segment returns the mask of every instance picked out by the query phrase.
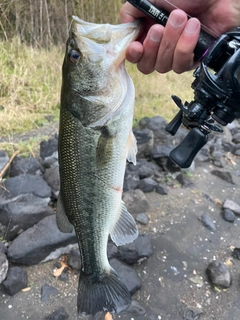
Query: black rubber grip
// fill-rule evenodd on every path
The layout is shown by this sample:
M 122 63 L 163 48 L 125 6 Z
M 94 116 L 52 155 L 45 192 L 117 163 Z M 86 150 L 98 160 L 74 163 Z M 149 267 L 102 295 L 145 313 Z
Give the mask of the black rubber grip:
M 201 132 L 199 128 L 194 128 L 190 130 L 190 131 L 184 139 L 176 148 L 171 151 L 169 156 L 172 161 L 182 168 L 186 168 L 190 167 L 196 155 L 205 144 L 207 143 L 208 139 L 208 135 L 207 135 L 202 132 Z

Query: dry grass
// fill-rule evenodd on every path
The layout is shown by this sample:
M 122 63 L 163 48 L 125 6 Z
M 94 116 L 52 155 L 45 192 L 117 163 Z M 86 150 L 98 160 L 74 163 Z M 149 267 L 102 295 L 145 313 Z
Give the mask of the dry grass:
M 0 83 L 0 137 L 6 137 L 9 142 L 12 136 L 21 133 L 44 126 L 48 121 L 47 116 L 51 115 L 56 122 L 58 118 L 61 80 L 61 67 L 64 54 L 64 48 L 53 47 L 50 51 L 44 50 L 34 49 L 20 43 L 18 39 L 15 39 L 11 42 L 0 42 L 0 68 L 1 72 Z M 127 68 L 134 82 L 136 90 L 135 121 L 135 125 L 142 117 L 149 116 L 160 115 L 169 120 L 176 114 L 177 108 L 174 104 L 171 98 L 171 94 L 175 94 L 181 97 L 183 101 L 192 99 L 192 90 L 189 88 L 192 81 L 192 73 L 188 73 L 183 75 L 177 75 L 172 72 L 162 75 L 155 73 L 145 76 L 138 71 L 135 65 L 131 65 L 127 62 Z M 34 149 L 34 141 L 38 142 L 39 139 L 33 139 L 32 141 L 19 144 L 19 149 L 27 151 Z M 0 149 L 9 149 L 14 148 L 6 144 L 0 145 Z
M 0 116 L 0 136 L 12 135 L 16 133 L 21 133 L 43 125 L 46 122 L 45 117 L 50 114 L 56 117 L 59 109 L 59 101 L 61 66 L 63 54 L 59 48 L 53 47 L 51 51 L 35 49 L 21 44 L 17 38 L 10 42 L 0 42 L 0 68 L 1 72 L 0 85 L 0 103 L 1 107 Z

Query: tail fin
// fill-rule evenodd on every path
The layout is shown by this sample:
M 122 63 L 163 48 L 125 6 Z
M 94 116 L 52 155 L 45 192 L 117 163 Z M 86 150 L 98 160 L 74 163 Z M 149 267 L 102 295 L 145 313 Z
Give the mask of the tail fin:
M 77 301 L 79 315 L 91 315 L 93 316 L 100 311 L 114 313 L 118 313 L 126 309 L 130 305 L 131 301 L 131 297 L 129 291 L 119 278 L 116 273 L 112 268 L 109 273 L 106 272 L 97 277 L 93 275 L 87 276 L 82 270 L 80 275 L 78 293 L 78 303 Z

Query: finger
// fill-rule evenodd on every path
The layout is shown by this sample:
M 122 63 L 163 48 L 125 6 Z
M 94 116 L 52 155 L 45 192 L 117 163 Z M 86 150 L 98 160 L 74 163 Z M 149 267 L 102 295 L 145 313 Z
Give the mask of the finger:
M 159 49 L 155 69 L 161 73 L 169 72 L 172 68 L 172 65 L 174 53 L 175 48 L 187 22 L 187 16 L 185 12 L 179 9 L 175 9 L 177 10 L 172 11 L 169 17 L 168 21 L 166 25 Z
M 155 66 L 156 60 L 158 53 L 159 45 L 161 41 L 164 30 L 164 27 L 160 25 L 156 24 L 150 28 L 148 33 L 143 43 L 143 54 L 138 64 L 138 68 L 142 73 L 147 74 L 151 73 L 155 70 Z
M 126 23 L 131 22 L 138 18 L 143 17 L 145 17 L 145 14 L 140 11 L 130 4 L 130 3 L 127 2 L 121 7 L 120 12 L 120 18 L 122 22 L 122 23 Z
M 195 18 L 192 18 L 188 20 L 183 32 L 176 46 L 174 53 L 172 68 L 176 73 L 181 73 L 188 70 L 192 69 L 194 65 L 194 50 L 197 44 L 198 39 L 200 30 L 200 24 L 199 20 Z
M 126 58 L 129 62 L 134 63 L 138 63 L 140 60 L 142 56 L 143 52 L 143 46 L 140 42 L 136 41 L 132 41 L 134 42 L 130 43 L 127 49 L 126 54 Z

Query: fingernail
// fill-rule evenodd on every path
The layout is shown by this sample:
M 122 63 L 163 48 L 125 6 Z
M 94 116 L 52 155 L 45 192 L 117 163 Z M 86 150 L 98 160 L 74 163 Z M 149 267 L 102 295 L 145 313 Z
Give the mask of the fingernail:
M 191 35 L 193 34 L 198 30 L 199 26 L 199 21 L 197 19 L 193 18 L 189 20 L 188 21 L 184 30 L 185 33 Z
M 186 20 L 185 14 L 184 16 L 183 13 L 180 13 L 179 10 L 177 11 L 173 11 L 170 16 L 169 18 L 169 22 L 172 27 L 177 28 L 178 28 L 183 25 L 183 24 Z
M 156 42 L 156 43 L 161 41 L 162 35 L 161 31 L 160 33 L 159 30 L 151 29 L 149 31 L 149 37 L 151 41 Z

